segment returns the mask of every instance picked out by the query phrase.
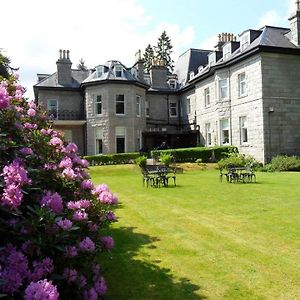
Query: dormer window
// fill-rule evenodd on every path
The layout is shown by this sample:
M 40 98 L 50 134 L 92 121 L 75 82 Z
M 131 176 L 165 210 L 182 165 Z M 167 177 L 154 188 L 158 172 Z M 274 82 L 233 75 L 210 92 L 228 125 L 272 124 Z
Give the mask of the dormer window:
M 208 65 L 210 66 L 216 63 L 216 54 L 217 53 L 213 52 L 209 54 L 208 57 Z
M 175 89 L 176 87 L 176 80 L 174 79 L 170 79 L 169 82 L 169 86 L 171 89 Z
M 224 60 L 229 58 L 231 54 L 231 43 L 227 43 L 229 44 L 224 45 L 223 50 L 223 58 Z
M 241 51 L 245 50 L 250 44 L 250 31 L 246 32 L 240 37 L 240 43 Z
M 120 66 L 115 66 L 115 76 L 118 78 L 122 77 L 122 73 L 123 69 L 122 66 L 118 65 Z
M 97 66 L 96 69 L 96 76 L 97 78 L 101 77 L 104 72 L 104 66 Z
M 198 68 L 198 73 L 202 72 L 202 71 L 204 68 L 201 64 Z
M 193 79 L 195 75 L 193 71 L 191 73 L 190 71 L 189 78 L 191 81 Z

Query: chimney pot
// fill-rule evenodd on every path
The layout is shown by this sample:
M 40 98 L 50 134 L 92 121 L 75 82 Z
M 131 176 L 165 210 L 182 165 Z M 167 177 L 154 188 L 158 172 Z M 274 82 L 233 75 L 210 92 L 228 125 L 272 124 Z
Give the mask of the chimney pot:
M 71 51 L 68 50 L 66 51 L 67 55 L 67 59 L 69 59 L 69 52 Z

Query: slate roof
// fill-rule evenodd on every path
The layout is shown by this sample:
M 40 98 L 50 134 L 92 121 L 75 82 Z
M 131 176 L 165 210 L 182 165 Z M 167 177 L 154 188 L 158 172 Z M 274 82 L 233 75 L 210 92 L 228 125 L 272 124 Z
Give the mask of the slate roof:
M 252 51 L 258 50 L 262 47 L 269 47 L 274 49 L 275 51 L 281 49 L 300 49 L 289 40 L 290 28 L 285 28 L 269 26 L 265 26 L 260 29 L 261 33 L 258 37 L 251 42 L 249 46 L 242 51 L 238 48 L 237 50 L 233 52 L 229 58 L 225 60 L 222 58 L 216 62 L 217 63 L 209 67 L 208 65 L 192 79 L 186 85 L 197 80 L 210 73 L 212 69 L 225 67 L 229 64 L 238 59 L 243 59 L 244 56 Z
M 87 78 L 89 71 L 87 71 L 72 69 L 71 71 L 72 79 L 72 83 L 69 85 L 62 85 L 58 84 L 57 76 L 57 72 L 52 74 L 48 77 L 35 84 L 34 87 L 60 87 L 75 88 L 79 88 L 81 83 L 83 82 L 85 78 Z
M 131 69 L 130 68 L 126 68 L 120 61 L 114 60 L 110 60 L 112 61 L 107 61 L 103 66 L 105 71 L 104 71 L 100 77 L 97 76 L 97 74 L 96 70 L 89 76 L 84 80 L 82 82 L 83 84 L 88 83 L 111 80 L 124 81 L 131 81 L 139 82 L 145 85 L 146 84 L 145 82 L 140 80 L 131 73 Z M 121 77 L 117 77 L 114 69 L 116 66 L 121 66 L 123 70 L 122 72 L 122 76 Z
M 177 62 L 175 67 L 174 72 L 178 77 L 178 82 L 182 87 L 188 80 L 189 75 L 192 71 L 196 74 L 200 65 L 204 65 L 203 66 L 207 65 L 208 61 L 208 54 L 212 52 L 211 50 L 206 50 L 196 49 L 190 48 L 192 49 L 189 49 L 180 56 Z

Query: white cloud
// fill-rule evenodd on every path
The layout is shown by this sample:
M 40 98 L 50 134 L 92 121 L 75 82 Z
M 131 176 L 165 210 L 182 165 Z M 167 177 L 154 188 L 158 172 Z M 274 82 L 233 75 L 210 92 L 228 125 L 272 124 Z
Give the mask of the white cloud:
M 19 71 L 21 83 L 27 87 L 29 97 L 33 97 L 32 86 L 35 82 L 36 73 L 52 73 L 56 71 L 55 63 L 58 58 L 58 49 L 69 49 L 74 68 L 81 57 L 85 60 L 87 66 L 92 67 L 111 59 L 116 59 L 128 66 L 134 64 L 134 54 L 139 49 L 144 50 L 148 43 L 154 44 L 162 31 L 166 30 L 173 43 L 175 58 L 181 51 L 182 44 L 186 49 L 193 40 L 195 35 L 193 27 L 182 28 L 176 24 L 162 23 L 144 33 L 150 24 L 153 17 L 147 14 L 143 6 L 138 4 L 138 0 L 113 0 L 107 1 L 91 0 L 84 3 L 80 0 L 66 1 L 57 0 L 47 1 L 26 0 L 28 1 L 11 0 L 6 2 L 3 8 L 7 12 L 13 12 L 13 19 L 11 13 L 2 14 L 1 24 L 6 24 L 6 30 L 1 31 L 1 47 L 5 49 L 7 55 L 12 59 L 12 65 L 20 67 Z
M 209 50 L 213 50 L 216 45 L 218 41 L 218 36 L 216 35 L 215 35 L 208 37 L 208 38 L 200 43 L 199 47 L 200 49 Z
M 280 26 L 285 23 L 285 18 L 278 13 L 277 11 L 271 10 L 272 11 L 267 11 L 259 20 L 258 27 L 260 28 L 266 25 L 276 26 Z

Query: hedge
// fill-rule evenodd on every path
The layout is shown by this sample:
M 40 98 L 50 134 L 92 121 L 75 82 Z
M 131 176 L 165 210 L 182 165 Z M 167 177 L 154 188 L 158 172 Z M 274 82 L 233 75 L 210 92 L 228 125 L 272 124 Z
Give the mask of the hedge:
M 127 164 L 134 163 L 135 159 L 140 156 L 140 153 L 136 152 L 132 153 L 123 153 L 111 154 L 103 155 L 103 154 L 91 156 L 85 156 L 84 158 L 89 162 L 90 166 L 100 165 L 104 165 L 123 164 Z
M 201 159 L 203 163 L 208 162 L 218 161 L 227 156 L 228 153 L 238 152 L 237 147 L 233 146 L 215 146 L 213 147 L 201 147 L 187 148 L 175 149 L 159 150 L 155 150 L 151 151 L 151 156 L 158 159 L 161 153 L 167 153 L 171 154 L 174 158 L 175 162 L 179 163 L 188 162 L 196 162 L 196 160 Z

